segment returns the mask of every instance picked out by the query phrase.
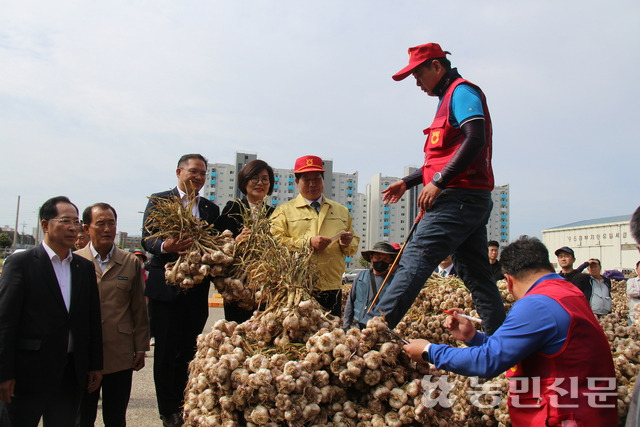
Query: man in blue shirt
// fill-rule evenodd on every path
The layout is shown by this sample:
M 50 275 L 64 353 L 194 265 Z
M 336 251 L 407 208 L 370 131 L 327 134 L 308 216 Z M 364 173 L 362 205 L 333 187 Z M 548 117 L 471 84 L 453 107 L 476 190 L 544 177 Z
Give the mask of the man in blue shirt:
M 534 265 L 538 273 L 520 289 L 509 283 L 509 288 L 518 301 L 513 306 L 501 327 L 490 337 L 476 330 L 470 322 L 458 316 L 449 317 L 445 324 L 455 338 L 464 342 L 470 348 L 456 348 L 435 343 L 431 344 L 423 340 L 414 340 L 404 348 L 415 360 L 423 360 L 423 349 L 428 360 L 437 366 L 463 375 L 490 378 L 499 375 L 536 350 L 551 356 L 561 348 L 565 341 L 569 326 L 570 316 L 558 303 L 544 295 L 533 295 L 523 298 L 526 293 L 534 288 L 542 281 L 552 279 L 563 280 L 554 271 L 547 258 L 542 255 L 538 266 Z M 509 261 L 507 247 L 503 252 L 502 258 L 503 268 L 505 268 L 505 250 Z M 505 276 L 509 276 L 505 269 Z
M 413 360 L 432 362 L 436 367 L 463 375 L 490 378 L 509 370 L 507 375 L 520 377 L 531 383 L 538 382 L 539 402 L 561 402 L 551 409 L 550 416 L 564 417 L 575 416 L 580 420 L 593 416 L 593 409 L 587 403 L 593 379 L 611 379 L 615 393 L 615 373 L 607 339 L 580 290 L 555 273 L 549 261 L 547 248 L 537 239 L 524 236 L 502 250 L 502 266 L 509 289 L 516 301 L 501 327 L 491 336 L 478 332 L 468 320 L 458 316 L 459 310 L 445 321 L 445 327 L 449 328 L 452 336 L 466 343 L 467 348 L 457 348 L 446 345 L 431 343 L 425 340 L 413 340 L 403 348 Z M 513 418 L 515 410 L 519 416 L 545 417 L 542 406 L 534 415 L 517 406 L 509 408 Z M 577 391 L 569 396 L 561 395 L 561 388 L 567 388 L 570 378 L 575 378 Z M 614 395 L 612 414 L 605 410 L 600 415 L 603 419 L 616 418 Z M 569 399 L 578 408 L 568 414 Z
M 414 173 L 389 185 L 382 193 L 384 203 L 397 203 L 407 190 L 421 183 L 425 185 L 418 197 L 418 206 L 424 214 L 406 245 L 395 276 L 377 303 L 368 313 L 365 321 L 374 316 L 384 315 L 390 327 L 395 327 L 412 305 L 423 286 L 440 262 L 451 254 L 457 273 L 471 293 L 486 332 L 491 335 L 505 319 L 505 311 L 495 280 L 490 271 L 487 250 L 487 222 L 492 208 L 491 191 L 495 186 L 491 163 L 492 151 L 492 125 L 486 99 L 479 87 L 462 78 L 446 57 L 447 53 L 435 42 L 409 48 L 409 64 L 392 77 L 398 82 L 412 74 L 420 89 L 430 96 L 439 97 L 439 102 L 433 122 L 423 132 L 427 137 L 424 147 L 425 159 L 423 166 Z

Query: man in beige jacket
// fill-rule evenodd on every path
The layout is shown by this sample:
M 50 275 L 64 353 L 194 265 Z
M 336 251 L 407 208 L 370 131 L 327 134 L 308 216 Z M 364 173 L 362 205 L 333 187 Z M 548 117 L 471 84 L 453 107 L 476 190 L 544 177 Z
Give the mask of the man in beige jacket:
M 90 236 L 90 244 L 75 253 L 94 262 L 100 298 L 102 321 L 104 363 L 102 389 L 102 408 L 104 424 L 108 426 L 126 426 L 126 411 L 130 395 L 133 370 L 140 370 L 145 365 L 145 351 L 149 349 L 149 329 L 146 305 L 143 294 L 144 288 L 142 273 L 139 261 L 136 256 L 115 246 L 117 215 L 115 209 L 106 203 L 98 203 L 86 208 L 83 214 L 83 226 Z M 78 417 L 78 426 L 93 426 L 95 422 L 100 389 L 84 395 Z

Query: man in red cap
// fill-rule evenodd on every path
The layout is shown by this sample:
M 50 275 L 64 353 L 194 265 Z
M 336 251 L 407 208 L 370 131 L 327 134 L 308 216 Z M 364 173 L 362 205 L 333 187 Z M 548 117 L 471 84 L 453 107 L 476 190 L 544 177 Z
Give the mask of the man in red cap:
M 418 205 L 424 213 L 404 251 L 396 274 L 388 289 L 376 305 L 369 313 L 368 317 L 383 315 L 393 328 L 410 308 L 425 282 L 441 261 L 451 254 L 457 271 L 472 295 L 486 332 L 491 335 L 502 323 L 505 317 L 503 303 L 490 269 L 487 252 L 487 235 L 486 226 L 492 207 L 491 192 L 494 182 L 491 164 L 492 142 L 492 125 L 485 97 L 480 88 L 462 78 L 446 57 L 449 52 L 443 51 L 438 44 L 430 43 L 409 48 L 409 64 L 392 77 L 397 82 L 412 74 L 420 88 L 430 96 L 437 96 L 440 101 L 432 125 L 423 132 L 428 137 L 424 146 L 425 156 L 423 167 L 412 174 L 392 184 L 383 191 L 383 200 L 387 203 L 396 203 L 408 189 L 423 182 L 424 187 L 418 198 Z
M 345 257 L 354 255 L 358 250 L 359 237 L 354 234 L 352 224 L 352 217 L 347 208 L 342 205 L 323 196 L 324 186 L 324 171 L 322 159 L 317 156 L 307 155 L 297 159 L 294 168 L 295 180 L 300 192 L 298 197 L 277 207 L 271 216 L 271 232 L 280 241 L 291 249 L 296 250 L 307 246 L 313 249 L 313 256 L 320 274 L 316 289 L 316 298 L 320 304 L 334 315 L 340 316 L 342 301 L 342 275 L 345 269 Z

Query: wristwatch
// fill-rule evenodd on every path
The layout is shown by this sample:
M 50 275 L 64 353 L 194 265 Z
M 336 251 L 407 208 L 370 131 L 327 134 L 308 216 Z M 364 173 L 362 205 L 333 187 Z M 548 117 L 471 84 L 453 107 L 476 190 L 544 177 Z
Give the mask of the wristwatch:
M 428 351 L 431 345 L 431 343 L 428 343 L 424 348 L 421 355 L 422 358 L 425 362 L 429 363 L 429 356 Z
M 442 174 L 440 172 L 436 172 L 433 176 L 432 181 L 437 184 L 441 184 L 443 180 Z

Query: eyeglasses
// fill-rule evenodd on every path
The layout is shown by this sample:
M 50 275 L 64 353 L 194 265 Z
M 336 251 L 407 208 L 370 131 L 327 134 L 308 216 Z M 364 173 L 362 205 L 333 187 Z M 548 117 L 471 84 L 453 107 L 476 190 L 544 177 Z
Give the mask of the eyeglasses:
M 198 175 L 201 177 L 205 177 L 207 174 L 207 172 L 196 169 L 187 169 L 179 168 L 184 171 L 185 171 L 191 175 L 195 176 Z
M 74 220 L 69 218 L 63 217 L 65 218 L 53 218 L 48 221 L 56 221 L 60 224 L 64 226 L 67 226 L 72 225 L 78 227 L 82 225 L 82 221 L 81 221 L 77 219 Z
M 254 184 L 260 183 L 264 184 L 268 184 L 270 183 L 270 179 L 268 177 L 264 177 L 260 178 L 260 177 L 255 176 L 251 178 L 250 177 L 250 182 L 252 182 Z

